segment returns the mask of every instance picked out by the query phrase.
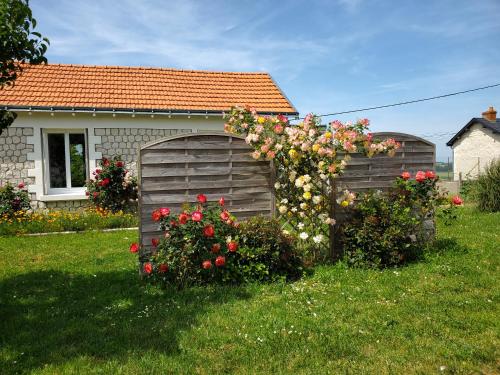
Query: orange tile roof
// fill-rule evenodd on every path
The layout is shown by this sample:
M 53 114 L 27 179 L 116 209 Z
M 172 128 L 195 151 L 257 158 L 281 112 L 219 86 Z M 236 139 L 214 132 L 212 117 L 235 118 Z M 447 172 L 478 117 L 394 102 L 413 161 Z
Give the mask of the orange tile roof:
M 147 110 L 180 112 L 184 111 L 201 112 L 216 112 L 227 111 L 232 105 L 249 105 L 262 113 L 297 114 L 296 110 L 279 88 L 268 73 L 219 72 L 135 67 L 71 65 L 63 64 L 48 64 L 46 65 L 26 65 L 14 86 L 0 89 L 0 106 L 12 109 L 28 107 L 61 109 L 132 110 L 140 111 Z

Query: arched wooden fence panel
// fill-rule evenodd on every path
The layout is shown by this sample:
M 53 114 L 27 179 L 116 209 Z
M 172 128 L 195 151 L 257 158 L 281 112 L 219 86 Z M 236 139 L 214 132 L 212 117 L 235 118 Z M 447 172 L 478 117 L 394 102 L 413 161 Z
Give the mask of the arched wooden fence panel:
M 270 162 L 254 160 L 250 154 L 252 150 L 241 137 L 218 132 L 199 132 L 174 136 L 147 144 L 141 147 L 138 164 L 139 183 L 140 240 L 145 249 L 150 247 L 151 239 L 161 236 L 157 223 L 152 221 L 151 215 L 154 210 L 161 207 L 168 207 L 175 212 L 180 212 L 185 202 L 195 203 L 197 195 L 201 193 L 205 194 L 209 201 L 217 201 L 221 196 L 225 198 L 228 210 L 240 219 L 256 215 L 272 215 L 274 211 L 273 172 Z
M 435 164 L 435 145 L 427 140 L 409 134 L 390 132 L 373 133 L 374 139 L 383 139 L 392 138 L 401 143 L 401 148 L 397 150 L 395 156 L 391 157 L 384 154 L 376 155 L 370 158 L 358 153 L 350 154 L 352 158 L 348 163 L 344 173 L 341 178 L 337 179 L 337 186 L 342 189 L 348 189 L 352 191 L 359 192 L 370 190 L 385 190 L 391 186 L 396 178 L 404 171 L 408 171 L 413 175 L 419 170 L 434 170 Z

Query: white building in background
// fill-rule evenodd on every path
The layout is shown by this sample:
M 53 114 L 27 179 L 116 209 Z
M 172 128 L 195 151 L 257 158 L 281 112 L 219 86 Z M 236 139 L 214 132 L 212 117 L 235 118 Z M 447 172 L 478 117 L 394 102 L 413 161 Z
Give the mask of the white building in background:
M 453 158 L 454 180 L 465 179 L 474 179 L 495 159 L 500 159 L 500 119 L 497 118 L 497 112 L 492 106 L 488 110 L 482 113 L 482 118 L 473 118 L 446 144 L 453 149 Z

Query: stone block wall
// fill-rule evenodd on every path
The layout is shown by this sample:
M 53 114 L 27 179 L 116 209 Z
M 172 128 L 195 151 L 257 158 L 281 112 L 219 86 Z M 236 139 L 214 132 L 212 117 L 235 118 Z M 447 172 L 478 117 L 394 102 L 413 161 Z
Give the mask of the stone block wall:
M 143 145 L 149 142 L 182 133 L 190 133 L 192 129 L 157 129 L 135 128 L 110 128 L 102 129 L 98 128 L 94 130 L 95 136 L 101 136 L 101 143 L 95 145 L 95 152 L 101 152 L 103 157 L 109 158 L 115 156 L 120 155 L 133 176 L 137 176 L 137 160 L 139 148 Z
M 34 144 L 28 144 L 27 138 L 33 135 L 34 130 L 30 127 L 8 127 L 0 136 L 0 186 L 9 183 L 16 185 L 23 181 L 27 185 L 34 184 L 34 179 L 28 176 L 28 169 L 34 169 L 34 161 L 28 160 L 28 154 L 33 152 L 34 148 Z

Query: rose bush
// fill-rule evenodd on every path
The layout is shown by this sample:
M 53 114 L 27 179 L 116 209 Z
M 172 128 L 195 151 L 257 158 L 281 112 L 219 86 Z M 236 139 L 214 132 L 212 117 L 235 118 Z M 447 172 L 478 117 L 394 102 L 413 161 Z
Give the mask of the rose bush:
M 143 273 L 148 276 L 151 281 L 158 281 L 182 287 L 192 284 L 201 284 L 216 281 L 228 281 L 234 279 L 232 275 L 237 267 L 238 229 L 233 216 L 228 213 L 222 200 L 220 204 L 208 204 L 205 195 L 201 194 L 197 197 L 198 203 L 194 206 L 186 207 L 180 214 L 173 214 L 168 207 L 155 210 L 152 214 L 153 221 L 157 222 L 163 233 L 162 237 L 152 240 L 152 249 L 151 254 L 143 265 Z M 137 245 L 133 244 L 129 250 L 135 252 L 139 250 Z
M 395 181 L 394 188 L 386 193 L 380 191 L 361 194 L 353 200 L 352 209 L 352 218 L 341 226 L 340 230 L 342 247 L 344 251 L 344 258 L 348 264 L 356 266 L 364 266 L 380 268 L 400 265 L 419 257 L 434 233 L 434 214 L 439 207 L 439 213 L 448 225 L 456 216 L 456 207 L 464 202 L 459 196 L 449 197 L 439 191 L 436 185 L 437 177 L 433 171 L 418 171 L 412 180 L 409 172 L 403 172 L 400 178 Z
M 201 194 L 197 197 L 198 203 L 194 206 L 186 206 L 184 210 L 178 214 L 173 214 L 169 208 L 156 209 L 152 214 L 153 221 L 157 222 L 163 234 L 160 238 L 152 238 L 150 254 L 142 259 L 142 272 L 150 282 L 174 285 L 180 288 L 194 284 L 203 284 L 215 282 L 234 283 L 253 281 L 271 281 L 279 279 L 292 280 L 303 274 L 302 260 L 295 250 L 293 237 L 283 232 L 277 220 L 260 217 L 250 219 L 240 225 L 226 209 L 224 198 L 220 199 L 218 203 L 207 203 L 205 195 Z M 140 249 L 139 243 L 132 243 L 129 249 L 131 253 L 138 253 Z
M 323 235 L 330 225 L 335 225 L 335 220 L 329 216 L 330 208 L 334 202 L 330 202 L 333 180 L 342 174 L 350 158 L 350 153 L 357 152 L 370 156 L 380 153 L 394 154 L 399 145 L 393 138 L 382 141 L 374 140 L 371 134 L 367 133 L 369 122 L 366 118 L 353 123 L 334 121 L 329 124 L 326 130 L 321 126 L 320 119 L 312 114 L 307 115 L 298 125 L 291 125 L 286 116 L 260 116 L 251 108 L 234 107 L 226 117 L 225 131 L 231 133 L 245 136 L 245 140 L 254 150 L 252 156 L 256 159 L 272 160 L 276 168 L 276 182 L 275 187 L 278 210 L 281 216 L 290 222 L 291 226 L 299 232 L 299 238 L 315 247 L 327 242 L 327 237 Z
M 17 187 L 14 187 L 12 184 L 8 183 L 0 188 L 0 217 L 7 218 L 13 217 L 16 213 L 21 212 L 27 211 L 31 208 L 29 195 L 26 187 L 24 183 L 19 183 Z
M 111 159 L 103 158 L 99 164 L 99 168 L 93 172 L 94 178 L 89 180 L 86 185 L 87 187 L 87 194 L 91 203 L 96 207 L 114 212 L 123 211 L 129 211 L 131 208 L 131 202 L 137 199 L 137 184 L 136 179 L 130 176 L 128 171 L 125 167 L 124 163 L 118 156 Z

